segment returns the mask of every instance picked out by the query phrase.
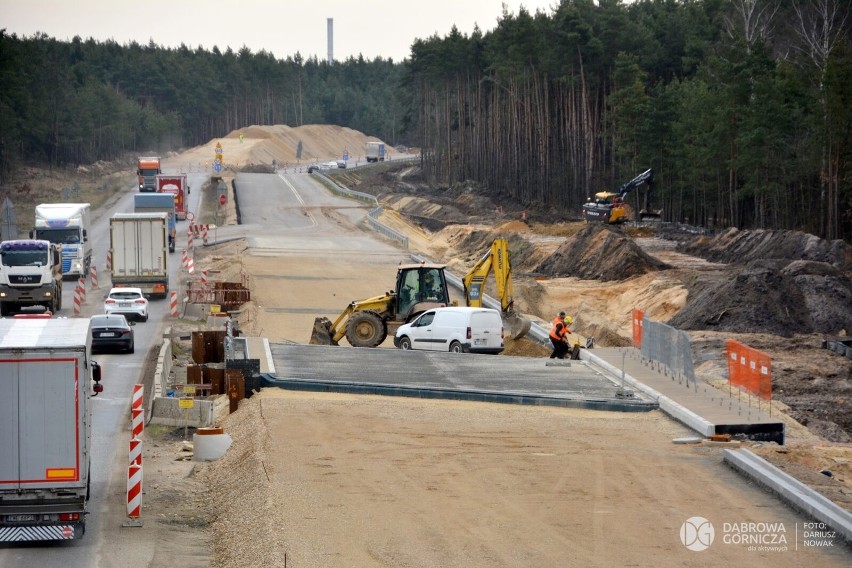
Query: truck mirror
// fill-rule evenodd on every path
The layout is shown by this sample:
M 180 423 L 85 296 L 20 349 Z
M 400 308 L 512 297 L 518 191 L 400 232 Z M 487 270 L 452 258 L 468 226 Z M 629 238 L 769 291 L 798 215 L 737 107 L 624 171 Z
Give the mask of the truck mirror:
M 101 366 L 95 361 L 91 361 L 92 369 L 92 378 L 95 383 L 99 383 L 102 379 L 102 375 Z
M 35 232 L 34 230 L 30 230 L 29 234 L 29 238 L 32 239 L 36 238 L 35 237 Z
M 87 230 L 85 229 L 83 229 L 83 242 L 87 242 L 88 240 Z

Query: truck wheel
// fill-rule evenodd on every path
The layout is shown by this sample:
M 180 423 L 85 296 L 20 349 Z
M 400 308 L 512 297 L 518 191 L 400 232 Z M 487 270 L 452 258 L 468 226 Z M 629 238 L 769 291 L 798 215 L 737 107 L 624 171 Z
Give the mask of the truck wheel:
M 4 303 L 0 303 L 0 316 L 5 316 L 9 315 L 9 310 L 6 304 Z
M 55 305 L 54 314 L 55 314 L 62 309 L 62 288 L 60 284 L 57 289 L 54 300 Z
M 381 344 L 381 343 L 387 335 L 387 329 L 385 323 L 379 314 L 373 311 L 362 311 L 354 314 L 349 320 L 346 330 L 346 338 L 352 347 L 375 347 Z

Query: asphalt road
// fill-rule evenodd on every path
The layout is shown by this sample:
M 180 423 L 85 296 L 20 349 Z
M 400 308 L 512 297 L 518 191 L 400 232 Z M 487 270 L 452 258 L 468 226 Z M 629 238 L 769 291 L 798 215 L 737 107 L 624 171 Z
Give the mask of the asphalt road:
M 89 568 L 93 566 L 127 566 L 128 543 L 133 549 L 133 541 L 120 523 L 126 516 L 126 468 L 128 451 L 130 419 L 129 407 L 133 386 L 138 382 L 150 348 L 159 348 L 163 328 L 169 315 L 168 301 L 152 300 L 149 307 L 149 321 L 134 326 L 135 354 L 96 354 L 92 357 L 102 365 L 104 391 L 93 399 L 93 414 L 91 466 L 91 497 L 89 502 L 86 533 L 82 539 L 66 542 L 0 543 L 0 567 Z M 99 288 L 93 289 L 88 279 L 86 300 L 81 306 L 81 316 L 86 317 L 103 312 L 103 299 L 110 289 L 110 279 L 105 267 L 109 241 L 109 218 L 115 213 L 132 212 L 135 187 L 128 187 L 126 192 L 105 207 L 93 212 L 93 227 L 90 233 L 93 243 L 93 263 L 97 270 Z M 179 285 L 178 277 L 181 259 L 180 246 L 186 242 L 187 221 L 178 221 L 178 250 L 170 255 L 170 287 L 175 288 Z M 63 285 L 63 306 L 56 317 L 73 317 L 73 301 L 77 281 L 65 281 Z M 202 187 L 208 176 L 191 173 L 188 177 L 192 190 L 189 197 L 190 211 L 196 210 Z

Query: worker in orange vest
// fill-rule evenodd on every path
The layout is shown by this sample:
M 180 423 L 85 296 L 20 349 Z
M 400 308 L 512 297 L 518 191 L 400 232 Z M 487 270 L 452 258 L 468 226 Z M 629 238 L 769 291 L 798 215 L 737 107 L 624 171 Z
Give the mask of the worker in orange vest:
M 549 335 L 552 344 L 554 348 L 550 356 L 551 359 L 555 358 L 564 359 L 569 350 L 568 339 L 568 334 L 570 334 L 570 330 L 568 327 L 574 320 L 563 311 L 558 314 L 554 320 Z

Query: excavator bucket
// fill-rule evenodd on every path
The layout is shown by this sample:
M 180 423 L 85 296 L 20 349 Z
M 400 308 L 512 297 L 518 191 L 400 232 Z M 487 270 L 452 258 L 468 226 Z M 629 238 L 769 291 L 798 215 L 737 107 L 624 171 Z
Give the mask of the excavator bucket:
M 331 330 L 332 323 L 327 317 L 318 317 L 315 320 L 313 329 L 309 343 L 315 345 L 337 345 L 337 343 L 332 340 Z
M 519 339 L 526 336 L 530 329 L 532 322 L 528 319 L 516 314 L 507 314 L 504 318 L 504 327 L 512 339 Z
M 639 221 L 662 221 L 662 210 L 642 209 L 639 214 Z

